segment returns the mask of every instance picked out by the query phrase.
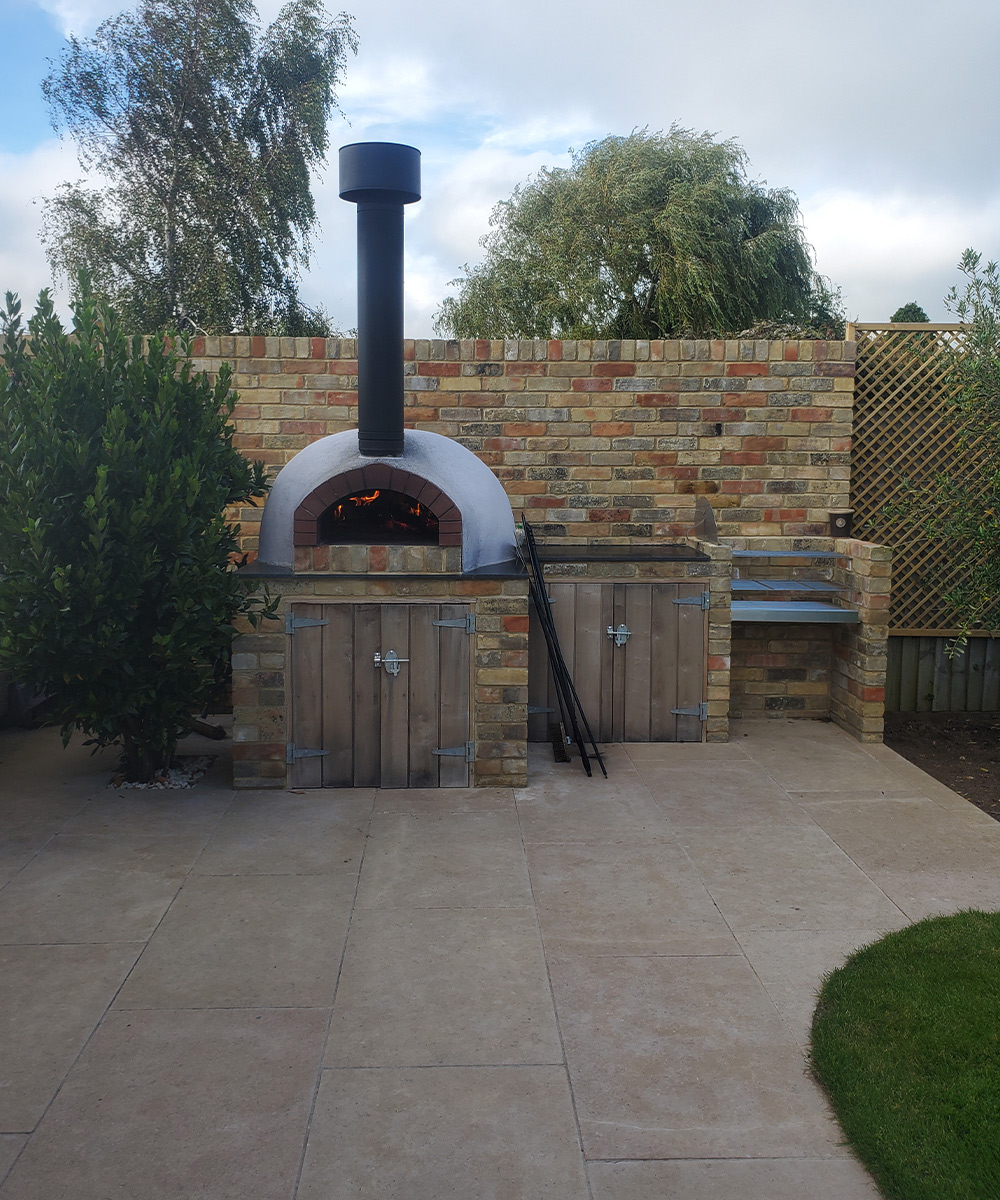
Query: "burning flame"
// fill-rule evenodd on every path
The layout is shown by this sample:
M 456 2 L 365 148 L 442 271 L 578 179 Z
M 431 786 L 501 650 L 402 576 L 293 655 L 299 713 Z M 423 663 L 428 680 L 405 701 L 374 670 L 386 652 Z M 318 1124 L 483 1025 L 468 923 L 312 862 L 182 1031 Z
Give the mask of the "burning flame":
M 324 523 L 329 523 L 328 527 L 356 521 L 368 510 L 372 510 L 366 518 L 381 531 L 391 536 L 436 531 L 437 522 L 430 510 L 418 501 L 401 493 L 382 489 L 373 489 L 366 492 L 359 492 L 346 497 L 330 507 L 324 515 Z

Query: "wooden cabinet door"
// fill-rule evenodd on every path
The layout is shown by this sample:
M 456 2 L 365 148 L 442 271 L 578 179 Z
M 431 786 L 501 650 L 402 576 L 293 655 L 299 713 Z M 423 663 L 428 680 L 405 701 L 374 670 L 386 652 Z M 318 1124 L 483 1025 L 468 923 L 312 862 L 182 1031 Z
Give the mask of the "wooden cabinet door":
M 290 639 L 292 756 L 290 784 L 297 787 L 377 786 L 383 788 L 469 786 L 469 770 L 465 750 L 471 736 L 471 636 L 463 625 L 471 610 L 464 604 L 357 604 L 293 604 Z M 384 663 L 391 650 L 395 655 L 394 670 L 387 670 Z
M 699 710 L 706 693 L 707 614 L 699 602 L 706 586 L 699 582 L 551 582 L 548 588 L 561 647 L 582 705 L 598 741 L 701 741 L 703 724 Z M 546 740 L 548 721 L 561 719 L 542 634 L 535 617 L 530 632 L 529 707 L 555 710 L 529 716 L 530 740 Z M 624 626 L 621 640 L 613 634 Z

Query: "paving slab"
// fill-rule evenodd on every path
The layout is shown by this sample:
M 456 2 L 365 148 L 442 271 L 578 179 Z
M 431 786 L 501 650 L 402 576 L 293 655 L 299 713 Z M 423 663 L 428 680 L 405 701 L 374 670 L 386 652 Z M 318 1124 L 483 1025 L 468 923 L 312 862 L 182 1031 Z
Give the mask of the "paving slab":
M 587 1159 L 618 1159 L 837 1156 L 840 1135 L 817 1088 L 807 1076 L 800 1050 L 744 957 L 596 957 L 550 962 L 556 1006 Z
M 565 1070 L 558 1066 L 526 1066 L 324 1071 L 296 1200 L 361 1200 L 368 1197 L 397 1197 L 407 1200 L 586 1200 L 588 1192 Z
M 353 920 L 331 1024 L 325 1061 L 328 1066 L 353 1067 L 461 1064 L 486 1065 L 562 1063 L 562 1052 L 554 1017 L 544 957 L 533 908 L 492 908 L 378 909 L 359 911 Z
M 816 824 L 797 824 L 781 830 L 733 822 L 718 828 L 688 826 L 678 836 L 725 919 L 736 932 L 759 929 L 841 930 L 862 927 L 894 927 L 900 915 L 897 907 L 886 893 Z
M 192 876 L 185 882 L 117 999 L 116 1006 L 125 1008 L 328 1007 L 332 1002 L 358 874 L 346 868 L 336 875 Z
M 0 947 L 0 1027 L 4 1031 L 2 1061 L 0 1068 L 0 1130 L 7 1132 L 32 1131 L 67 1073 L 108 1008 L 144 946 L 142 942 L 99 945 L 13 945 Z
M 378 813 L 372 819 L 357 901 L 358 907 L 516 907 L 530 904 L 530 890 L 516 814 L 508 811 L 479 811 L 453 814 L 431 813 L 416 814 Z
M 0 1191 L 5 1200 L 106 1200 L 109 1196 L 161 1200 L 182 1196 L 187 1200 L 285 1200 L 293 1192 L 327 1016 L 322 1009 L 111 1012 L 86 1047 Z
M 738 945 L 697 870 L 678 843 L 663 841 L 637 846 L 632 842 L 530 843 L 526 848 L 536 911 L 547 954 L 714 954 L 739 953 Z
M 92 835 L 57 834 L 0 890 L 0 943 L 76 943 L 143 940 L 151 936 L 204 845 L 207 834 L 180 832 L 169 836 L 125 833 Z
M 216 875 L 287 874 L 328 874 L 359 866 L 374 802 L 375 789 L 319 789 L 299 792 L 266 790 L 242 792 L 234 797 L 216 826 L 194 868 L 196 874 Z

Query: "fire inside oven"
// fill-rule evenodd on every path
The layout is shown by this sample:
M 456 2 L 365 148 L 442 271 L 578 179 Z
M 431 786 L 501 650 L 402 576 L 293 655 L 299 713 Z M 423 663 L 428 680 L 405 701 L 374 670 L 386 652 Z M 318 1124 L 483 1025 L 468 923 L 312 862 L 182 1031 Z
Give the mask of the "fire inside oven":
M 438 520 L 428 507 L 413 498 L 389 489 L 369 489 L 348 495 L 326 509 L 317 522 L 318 543 L 323 544 L 382 544 L 437 545 L 439 533 Z

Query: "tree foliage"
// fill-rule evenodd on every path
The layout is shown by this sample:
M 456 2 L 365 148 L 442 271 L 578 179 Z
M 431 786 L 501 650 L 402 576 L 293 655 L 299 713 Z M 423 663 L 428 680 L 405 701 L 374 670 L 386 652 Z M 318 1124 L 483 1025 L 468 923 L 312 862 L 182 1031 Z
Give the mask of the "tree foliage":
M 891 323 L 927 323 L 929 319 L 927 313 L 915 300 L 903 305 L 894 312 L 890 319 Z
M 250 463 L 233 447 L 229 417 L 235 401 L 226 367 L 214 383 L 177 356 L 164 336 L 153 336 L 144 354 L 140 339 L 127 337 L 117 316 L 82 283 L 70 335 L 62 329 L 46 291 L 25 330 L 16 298 L 8 292 L 6 312 L 0 315 L 0 432 L 7 448 L 0 460 L 0 662 L 17 678 L 51 693 L 67 741 L 74 726 L 89 734 L 98 746 L 123 743 L 129 778 L 146 778 L 169 762 L 179 733 L 212 692 L 213 668 L 227 661 L 235 616 L 271 612 L 268 599 L 249 596 L 232 568 L 238 530 L 223 519 L 225 505 L 248 503 L 265 492 L 264 466 Z
M 483 262 L 458 279 L 459 294 L 445 300 L 435 319 L 438 332 L 460 337 L 658 338 L 685 334 L 699 336 L 742 331 L 762 321 L 812 327 L 842 321 L 838 295 L 814 271 L 792 192 L 770 189 L 746 177 L 747 157 L 739 145 L 673 126 L 667 134 L 638 131 L 627 137 L 608 137 L 574 153 L 569 169 L 544 169 L 494 209 Z
M 357 42 L 348 15 L 330 20 L 320 0 L 288 0 L 273 24 L 261 34 L 252 0 L 140 0 L 138 8 L 102 22 L 91 40 L 71 39 L 43 86 L 55 128 L 76 140 L 80 162 L 93 182 L 66 183 L 46 203 L 44 237 L 52 266 L 72 279 L 84 267 L 117 308 L 128 329 L 141 333 L 169 327 L 193 327 L 208 332 L 326 333 L 324 314 L 312 314 L 298 298 L 297 273 L 306 264 L 316 218 L 309 173 L 323 162 L 328 145 L 327 120 L 337 107 L 334 89 Z

